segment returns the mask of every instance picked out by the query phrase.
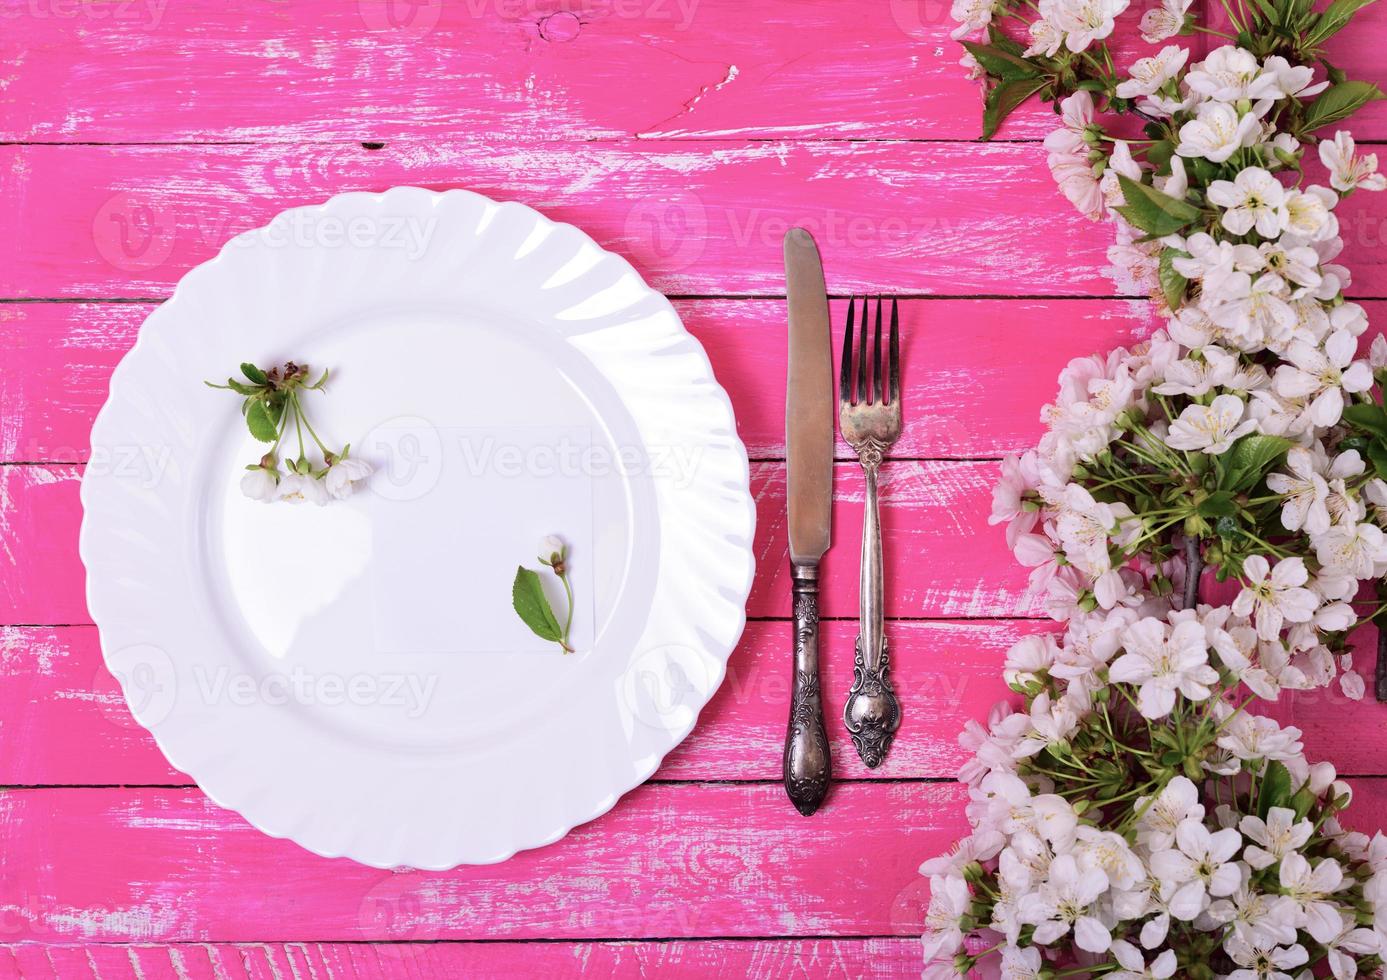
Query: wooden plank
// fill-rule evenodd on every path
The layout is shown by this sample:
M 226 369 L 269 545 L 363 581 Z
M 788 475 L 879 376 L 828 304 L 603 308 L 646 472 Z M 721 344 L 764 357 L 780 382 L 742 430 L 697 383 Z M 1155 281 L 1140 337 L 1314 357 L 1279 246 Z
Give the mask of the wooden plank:
M 117 684 L 103 666 L 94 628 L 0 628 L 0 785 L 191 785 L 187 776 L 171 768 L 146 732 L 130 717 Z M 984 720 L 993 703 L 1010 698 L 999 669 L 1008 648 L 1023 635 L 1059 627 L 1055 624 L 1029 621 L 892 622 L 887 629 L 895 650 L 894 678 L 905 721 L 887 762 L 874 771 L 862 766 L 839 719 L 851 680 L 855 621 L 830 621 L 823 630 L 822 680 L 836 773 L 841 778 L 952 778 L 967 755 L 956 740 L 968 720 Z M 695 731 L 664 763 L 654 778 L 662 780 L 777 779 L 789 698 L 789 622 L 750 622 L 720 690 L 702 713 Z M 1334 690 L 1288 694 L 1266 712 L 1302 729 L 1307 753 L 1349 775 L 1387 775 L 1379 747 L 1387 737 L 1387 712 L 1370 702 L 1352 703 Z M 1370 627 L 1355 635 L 1360 670 L 1370 674 L 1377 634 Z
M 26 233 L 0 237 L 0 298 L 153 298 L 166 296 L 189 268 L 210 258 L 236 233 L 263 225 L 286 208 L 319 203 L 341 190 L 381 191 L 400 184 L 468 188 L 502 200 L 517 200 L 584 229 L 600 243 L 627 257 L 655 288 L 678 295 L 776 295 L 783 292 L 782 237 L 793 224 L 810 228 L 820 243 L 831 292 L 889 292 L 953 296 L 1114 296 L 1117 288 L 1104 274 L 1112 226 L 1085 220 L 1057 192 L 1041 147 L 1031 144 L 643 141 L 639 143 L 471 145 L 404 141 L 373 152 L 356 145 L 152 146 L 0 146 L 0 193 L 11 202 L 13 225 Z M 1387 249 L 1387 201 L 1382 194 L 1354 195 L 1339 211 L 1356 296 L 1387 296 Z M 427 251 L 429 227 L 399 223 L 379 229 L 407 247 Z M 308 220 L 293 232 L 300 241 L 342 242 L 341 225 Z
M 0 821 L 7 859 L 0 871 L 0 921 L 6 922 L 6 941 L 79 942 L 538 939 L 919 935 L 924 890 L 918 863 L 948 846 L 963 827 L 963 795 L 955 784 L 850 784 L 838 786 L 810 824 L 793 811 L 780 784 L 650 784 L 633 791 L 613 811 L 557 843 L 494 865 L 438 873 L 378 871 L 341 859 L 322 859 L 287 841 L 269 838 L 194 790 L 62 789 L 12 790 L 0 795 Z
M 476 141 L 652 137 L 976 139 L 980 131 L 980 93 L 957 63 L 964 52 L 948 35 L 954 26 L 947 3 L 909 0 L 856 4 L 721 0 L 467 0 L 456 4 L 305 0 L 250 19 L 213 0 L 98 0 L 91 2 L 3 0 L 6 33 L 0 37 L 0 141 L 390 140 L 415 136 Z M 1329 58 L 1356 78 L 1383 79 L 1375 44 L 1387 22 L 1387 12 L 1371 6 L 1330 47 Z M 1053 116 L 1034 103 L 1009 121 L 1003 136 L 1034 138 L 1054 127 Z M 1355 117 L 1352 128 L 1362 136 L 1387 137 L 1387 114 L 1375 107 Z M 1119 64 L 1154 50 L 1139 42 L 1120 46 Z M 1130 38 L 1139 11 L 1126 15 L 1117 38 Z
M 353 145 L 159 146 L 0 146 L 0 190 L 22 235 L 0 236 L 0 297 L 163 298 L 190 267 L 208 259 L 235 233 L 263 225 L 287 207 L 318 203 L 343 190 L 381 191 L 398 184 L 467 188 L 504 200 L 518 200 L 584 229 L 600 243 L 626 256 L 657 289 L 680 295 L 783 294 L 782 240 L 785 229 L 799 223 L 815 233 L 824 255 L 831 291 L 958 295 L 1114 295 L 1112 283 L 1102 275 L 1112 229 L 1085 220 L 1056 191 L 1040 146 L 1006 144 L 649 142 L 486 145 L 415 141 L 372 152 Z M 341 227 L 308 221 L 294 235 L 310 241 L 341 242 Z M 428 227 L 399 227 L 400 240 L 428 248 Z
M 42 628 L 0 628 L 0 785 L 111 784 L 190 784 L 188 777 L 170 767 L 148 735 L 130 716 L 116 681 L 104 668 L 94 627 Z M 822 681 L 837 774 L 844 778 L 953 777 L 966 756 L 955 740 L 968 719 L 984 718 L 993 703 L 1008 696 L 999 667 L 1007 648 L 1022 636 L 1054 625 L 1022 621 L 896 622 L 890 626 L 896 687 L 906 720 L 891 754 L 881 768 L 869 770 L 861 764 L 839 719 L 851 681 L 856 621 L 835 621 L 824 624 Z M 702 711 L 696 731 L 664 762 L 656 779 L 773 779 L 779 776 L 789 697 L 791 629 L 787 622 L 751 622 L 729 663 L 727 676 L 714 700 Z
M 1150 304 L 1144 301 L 998 300 L 906 300 L 902 307 L 905 403 L 909 422 L 892 455 L 907 457 L 994 457 L 1033 446 L 1042 432 L 1038 407 L 1054 397 L 1058 372 L 1069 359 L 1145 338 L 1154 325 Z M 106 397 L 111 369 L 133 343 L 138 326 L 153 308 L 150 304 L 28 303 L 0 305 L 0 344 L 23 369 L 0 372 L 0 462 L 86 462 L 91 422 Z M 706 347 L 717 376 L 732 397 L 741 437 L 755 460 L 784 456 L 785 315 L 783 302 L 772 300 L 690 300 L 675 303 L 684 322 Z M 1064 343 L 1035 342 L 1062 324 Z M 832 303 L 833 322 L 841 327 L 846 315 L 845 302 Z M 839 444 L 841 458 L 850 458 L 849 448 Z
M 315 856 L 287 841 L 267 837 L 193 790 L 111 789 L 11 790 L 0 796 L 0 822 L 9 856 L 0 879 L 0 913 L 10 942 L 173 942 L 491 939 L 548 939 L 918 935 L 928 894 L 918 863 L 946 849 L 965 828 L 962 787 L 947 783 L 856 783 L 837 786 L 811 823 L 792 812 L 779 784 L 648 784 L 630 793 L 613 811 L 548 847 L 519 854 L 505 863 L 436 873 L 384 871 Z M 1387 779 L 1355 779 L 1350 827 L 1379 828 L 1387 814 Z
M 410 135 L 487 144 L 506 137 L 537 140 L 696 135 L 730 137 L 975 138 L 980 130 L 980 95 L 957 63 L 963 50 L 951 39 L 947 5 L 906 0 L 860 4 L 719 0 L 465 0 L 460 3 L 308 0 L 250 16 L 211 0 L 138 0 L 38 3 L 2 0 L 5 34 L 0 37 L 0 141 L 390 140 Z M 1042 135 L 1054 123 L 1037 107 L 1007 133 Z
M 895 460 L 884 464 L 881 477 L 882 527 L 886 542 L 887 614 L 896 617 L 991 617 L 1035 614 L 1040 607 L 1025 595 L 1027 570 L 1014 563 L 1000 529 L 987 525 L 997 464 L 989 462 Z M 76 550 L 81 511 L 78 495 L 81 467 L 16 465 L 0 467 L 0 568 L 23 569 L 0 575 L 0 625 L 56 625 L 90 623 L 85 607 L 84 572 Z M 785 472 L 783 463 L 762 462 L 752 466 L 751 491 L 758 509 L 754 548 L 758 571 L 747 606 L 750 617 L 789 616 L 788 543 L 785 522 Z M 836 544 L 823 563 L 822 608 L 825 616 L 857 616 L 858 556 L 864 495 L 861 471 L 855 463 L 840 463 L 836 471 L 834 540 Z M 146 480 L 153 471 L 115 457 L 106 465 L 131 467 L 131 479 Z
M 97 944 L 72 945 L 16 944 L 0 946 L 0 976 L 39 980 L 275 980 L 287 977 L 362 978 L 425 977 L 466 977 L 470 980 L 488 980 L 539 975 L 560 980 L 597 976 L 621 980 L 642 980 L 655 975 L 672 980 L 699 980 L 708 976 L 754 977 L 772 980 L 812 977 L 828 980 L 879 980 L 920 972 L 922 950 L 916 938 L 813 940 L 726 940 L 638 942 L 340 944 L 320 943 L 265 944 L 127 945 Z

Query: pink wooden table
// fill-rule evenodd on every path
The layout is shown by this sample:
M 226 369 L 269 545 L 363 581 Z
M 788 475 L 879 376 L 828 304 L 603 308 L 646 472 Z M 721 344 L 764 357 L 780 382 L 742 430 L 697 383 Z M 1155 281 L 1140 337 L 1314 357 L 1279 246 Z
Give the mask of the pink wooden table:
M 577 975 L 888 976 L 916 974 L 925 884 L 916 869 L 961 831 L 957 731 L 1003 693 L 997 664 L 1013 638 L 1043 627 L 998 531 L 985 525 L 996 459 L 1038 436 L 1037 412 L 1067 358 L 1141 337 L 1153 326 L 1144 301 L 1118 296 L 1101 273 L 1109 230 L 1083 222 L 1054 191 L 1037 141 L 1054 119 L 1036 108 L 1018 113 L 996 144 L 978 145 L 978 92 L 957 67 L 945 0 L 459 0 L 264 0 L 232 9 L 217 0 L 0 0 L 0 625 L 0 976 L 77 978 Z M 491 867 L 395 874 L 316 857 L 213 806 L 131 720 L 100 658 L 77 557 L 78 481 L 88 460 L 87 433 L 114 364 L 179 277 L 232 236 L 291 206 L 402 183 L 467 188 L 528 204 L 584 228 L 672 296 L 733 397 L 760 510 L 750 622 L 723 687 L 692 737 L 612 812 L 556 844 Z M 806 823 L 790 807 L 777 780 L 789 674 L 783 448 L 784 313 L 780 236 L 793 223 L 816 232 L 833 294 L 886 289 L 904 294 L 907 432 L 883 474 L 891 631 L 906 722 L 885 766 L 868 772 L 833 723 L 838 784 L 821 814 Z M 1359 826 L 1387 823 L 1387 710 L 1319 694 L 1279 708 L 1306 731 L 1306 749 L 1355 777 Z M 827 559 L 826 710 L 838 718 L 850 677 L 862 484 L 845 457 L 839 471 L 836 548 Z M 1357 295 L 1387 324 L 1385 196 L 1356 195 L 1342 213 Z M 1368 8 L 1334 59 L 1353 75 L 1380 81 L 1387 6 Z M 1387 109 L 1380 103 L 1354 123 L 1360 142 L 1387 139 Z

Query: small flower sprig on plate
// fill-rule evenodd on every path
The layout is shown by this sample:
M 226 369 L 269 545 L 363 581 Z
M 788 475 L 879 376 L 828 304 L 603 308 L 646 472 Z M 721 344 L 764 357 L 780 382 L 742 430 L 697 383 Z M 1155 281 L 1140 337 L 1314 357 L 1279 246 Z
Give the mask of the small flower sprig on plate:
M 559 644 L 565 654 L 575 651 L 569 640 L 574 608 L 573 594 L 566 563 L 567 545 L 561 538 L 551 535 L 541 540 L 537 557 L 541 564 L 551 569 L 564 587 L 567 600 L 567 610 L 563 623 L 560 623 L 544 591 L 540 573 L 522 566 L 518 567 L 512 590 L 513 607 L 522 621 L 540 638 Z
M 350 444 L 337 451 L 330 450 L 314 429 L 303 407 L 302 394 L 309 391 L 323 391 L 329 376 L 327 369 L 310 385 L 308 366 L 289 361 L 282 366 L 263 369 L 247 361 L 239 366 L 245 381 L 230 377 L 225 384 L 205 383 L 212 388 L 232 391 L 243 397 L 241 410 L 251 436 L 271 446 L 258 462 L 248 465 L 240 485 L 247 497 L 263 501 L 312 502 L 319 505 L 349 496 L 359 483 L 371 475 L 372 468 L 361 459 L 350 457 Z M 291 429 L 297 442 L 298 457 L 280 464 L 280 448 Z M 308 454 L 315 444 L 321 456 L 321 465 L 315 465 Z

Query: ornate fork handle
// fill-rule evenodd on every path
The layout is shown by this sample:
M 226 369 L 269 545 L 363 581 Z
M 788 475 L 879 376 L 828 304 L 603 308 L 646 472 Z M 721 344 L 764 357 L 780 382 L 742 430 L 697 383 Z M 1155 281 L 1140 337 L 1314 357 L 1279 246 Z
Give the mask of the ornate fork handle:
M 826 796 L 831 776 L 831 759 L 823 716 L 820 688 L 818 654 L 819 617 L 818 612 L 818 565 L 792 565 L 794 628 L 794 685 L 784 753 L 783 776 L 786 793 L 802 815 L 813 815 Z
M 860 605 L 860 630 L 856 643 L 854 679 L 844 710 L 844 720 L 857 751 L 866 766 L 876 769 L 885 758 L 901 720 L 899 704 L 890 684 L 888 647 L 884 632 L 883 591 L 883 562 L 878 499 L 878 471 L 885 446 L 875 440 L 868 439 L 856 448 L 866 479 L 866 499 L 861 558 Z

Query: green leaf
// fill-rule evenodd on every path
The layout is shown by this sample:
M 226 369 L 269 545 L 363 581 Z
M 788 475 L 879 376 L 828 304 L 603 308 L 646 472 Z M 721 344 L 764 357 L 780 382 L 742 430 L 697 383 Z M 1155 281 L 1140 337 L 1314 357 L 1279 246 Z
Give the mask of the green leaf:
M 1115 209 L 1135 227 L 1151 235 L 1158 237 L 1176 232 L 1190 224 L 1200 216 L 1200 210 L 1187 202 L 1177 199 L 1140 182 L 1119 174 L 1118 179 L 1125 203 Z
M 988 74 L 1006 81 L 1011 81 L 1040 78 L 1043 74 L 1036 65 L 1022 57 L 1008 52 L 994 45 L 988 45 L 964 40 L 962 44 Z
M 998 27 L 996 22 L 991 22 L 988 28 L 988 34 L 991 45 L 1011 55 L 1021 56 L 1025 50 L 1024 46 L 1004 33 Z
M 256 365 L 248 362 L 241 364 L 241 369 L 246 378 L 256 385 L 264 385 L 268 383 L 268 379 L 264 372 L 259 369 Z
M 512 590 L 513 607 L 520 618 L 537 636 L 548 641 L 559 642 L 562 637 L 562 629 L 555 616 L 543 589 L 540 577 L 537 572 L 520 566 L 517 571 Z
M 1238 507 L 1233 495 L 1230 491 L 1222 490 L 1212 494 L 1197 506 L 1197 512 L 1200 516 L 1213 518 L 1230 517 L 1237 513 Z
M 1387 446 L 1375 441 L 1368 449 L 1366 454 L 1378 477 L 1387 479 Z
M 1291 776 L 1286 766 L 1278 761 L 1270 761 L 1262 778 L 1258 802 L 1258 814 L 1264 821 L 1271 807 L 1287 807 L 1291 798 Z
M 1167 172 L 1169 164 L 1174 155 L 1174 145 L 1169 139 L 1158 140 L 1147 147 L 1146 160 L 1163 173 Z
M 1350 20 L 1356 12 L 1375 0 L 1334 0 L 1319 16 L 1314 26 L 1306 35 L 1301 45 L 1305 48 L 1316 48 L 1348 24 Z
M 1381 405 L 1363 403 L 1349 405 L 1343 410 L 1342 418 L 1351 425 L 1380 439 L 1387 440 L 1387 412 Z
M 1367 103 L 1387 97 L 1375 84 L 1361 81 L 1347 81 L 1332 86 L 1307 107 L 1301 130 L 1307 133 L 1343 120 Z
M 1004 82 L 994 87 L 987 93 L 983 118 L 983 128 L 982 139 L 987 140 L 991 139 L 1007 116 L 1028 98 L 1045 86 L 1048 81 L 1044 78 L 1028 78 Z
M 277 421 L 270 409 L 263 400 L 255 399 L 247 403 L 245 417 L 248 428 L 253 437 L 262 442 L 273 443 L 278 435 L 278 426 Z
M 1188 253 L 1174 248 L 1166 248 L 1161 254 L 1159 262 L 1159 280 L 1164 297 L 1170 310 L 1177 310 L 1183 301 L 1188 287 L 1188 280 L 1173 267 L 1174 258 L 1189 257 Z
M 1268 471 L 1280 462 L 1293 443 L 1284 437 L 1258 434 L 1249 434 L 1238 439 L 1220 461 L 1224 473 L 1219 483 L 1220 488 L 1236 494 L 1250 489 L 1256 485 Z
M 260 389 L 246 384 L 233 378 L 228 378 L 226 387 L 246 397 L 252 397 L 258 394 Z
M 1230 516 L 1224 516 L 1217 519 L 1214 524 L 1215 533 L 1221 538 L 1226 540 L 1231 539 L 1241 530 L 1236 519 Z

